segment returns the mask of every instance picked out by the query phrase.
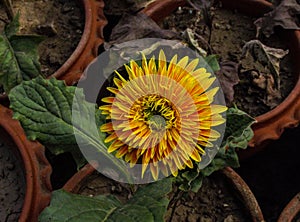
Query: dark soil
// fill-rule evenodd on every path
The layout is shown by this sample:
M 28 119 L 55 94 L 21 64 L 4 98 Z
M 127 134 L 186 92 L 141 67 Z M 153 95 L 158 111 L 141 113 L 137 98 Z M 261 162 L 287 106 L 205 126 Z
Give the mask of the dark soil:
M 26 185 L 24 173 L 22 169 L 23 168 L 23 164 L 19 156 L 20 154 L 16 155 L 16 149 L 15 145 L 9 137 L 1 127 L 0 130 L 0 185 L 0 222 L 13 222 L 17 221 L 20 215 L 22 208 L 26 189 Z
M 132 190 L 133 190 L 135 186 L 130 187 L 128 184 L 119 183 L 104 176 L 96 171 L 94 173 L 87 177 L 85 181 L 83 183 L 78 192 L 80 194 L 93 197 L 93 196 L 102 195 L 113 195 L 117 197 L 122 203 L 126 203 L 129 198 L 130 198 L 132 194 Z
M 247 160 L 248 161 L 241 162 L 241 167 L 237 171 L 250 187 L 258 201 L 267 222 L 271 222 L 276 221 L 284 208 L 289 202 L 300 190 L 300 174 L 299 176 L 300 163 L 299 158 L 300 154 L 299 143 L 300 127 L 293 129 L 287 129 L 279 140 L 271 143 L 266 147 L 266 150 Z
M 189 193 L 177 192 L 178 188 L 174 187 L 173 192 L 169 194 L 170 198 L 170 202 L 166 216 L 165 221 L 180 222 L 185 221 L 190 222 L 203 221 L 207 222 L 220 221 L 225 221 L 229 222 L 238 221 L 250 221 L 249 216 L 246 210 L 244 209 L 243 204 L 239 199 L 239 197 L 225 177 L 219 173 L 216 173 L 205 179 L 202 187 L 198 193 L 188 192 Z M 119 183 L 105 177 L 97 172 L 95 172 L 84 181 L 78 193 L 92 197 L 99 195 L 113 195 L 120 199 L 120 201 L 124 203 L 131 198 L 133 191 L 137 189 L 137 185 L 131 186 Z
M 51 180 L 52 187 L 54 190 L 62 188 L 65 184 L 77 171 L 77 166 L 71 154 L 72 153 L 63 153 L 55 156 L 55 155 L 51 153 L 47 148 L 46 150 L 46 156 L 49 162 L 52 167 Z
M 180 35 L 189 27 L 195 34 L 195 39 L 201 48 L 205 50 L 210 54 L 216 54 L 220 56 L 219 63 L 230 61 L 240 65 L 238 74 L 241 82 L 234 87 L 234 100 L 226 105 L 235 104 L 241 109 L 253 116 L 257 116 L 267 112 L 276 106 L 284 100 L 294 87 L 294 77 L 291 71 L 290 56 L 288 55 L 281 61 L 280 80 L 281 82 L 279 98 L 275 98 L 271 103 L 267 101 L 268 94 L 265 88 L 259 87 L 254 78 L 258 78 L 250 72 L 242 72 L 243 66 L 250 64 L 251 69 L 258 70 L 261 78 L 267 78 L 268 73 L 266 73 L 265 68 L 261 65 L 254 64 L 253 61 L 241 61 L 242 49 L 245 43 L 256 38 L 256 29 L 253 23 L 255 19 L 240 14 L 236 12 L 223 9 L 219 6 L 211 9 L 211 13 L 214 15 L 212 24 L 211 35 L 208 27 L 205 24 L 201 12 L 196 10 L 191 7 L 184 7 L 179 9 L 167 18 L 166 18 L 161 26 L 166 29 L 170 29 L 176 32 Z M 259 39 L 266 45 L 272 47 L 286 49 L 286 47 L 276 36 L 269 39 Z
M 22 34 L 37 34 L 47 37 L 40 45 L 39 49 L 40 61 L 42 65 L 42 72 L 45 76 L 49 76 L 59 69 L 75 50 L 81 38 L 84 27 L 84 12 L 79 4 L 76 3 L 80 1 L 66 0 L 44 0 L 26 1 L 14 0 L 13 4 L 15 12 L 20 11 L 20 25 L 21 23 L 20 32 Z M 4 8 L 0 5 L 0 14 L 5 15 Z M 3 22 L 0 22 L 0 30 L 3 31 Z
M 204 179 L 203 184 L 201 188 L 197 194 L 191 191 L 182 195 L 180 199 L 172 194 L 173 199 L 171 199 L 167 214 L 167 221 L 172 222 L 180 222 L 184 221 L 191 222 L 195 222 L 199 221 L 204 222 L 223 221 L 227 222 L 242 221 L 251 221 L 247 211 L 244 207 L 242 202 L 239 198 L 238 193 L 232 189 L 232 185 L 227 181 L 227 178 L 218 172 L 213 174 L 209 177 Z

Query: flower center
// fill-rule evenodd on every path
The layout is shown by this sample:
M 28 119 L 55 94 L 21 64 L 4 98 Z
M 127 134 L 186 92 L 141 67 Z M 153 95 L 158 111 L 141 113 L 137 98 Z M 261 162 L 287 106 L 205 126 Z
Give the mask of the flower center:
M 168 129 L 175 126 L 176 122 L 177 111 L 174 108 L 172 103 L 167 99 L 161 96 L 157 95 L 147 95 L 142 97 L 136 101 L 132 108 L 134 108 L 135 112 L 135 120 L 140 120 L 144 121 L 148 125 L 152 132 L 153 131 L 160 131 Z
M 166 127 L 166 123 L 165 118 L 160 115 L 153 115 L 148 121 L 149 126 L 152 131 L 161 131 L 165 129 Z

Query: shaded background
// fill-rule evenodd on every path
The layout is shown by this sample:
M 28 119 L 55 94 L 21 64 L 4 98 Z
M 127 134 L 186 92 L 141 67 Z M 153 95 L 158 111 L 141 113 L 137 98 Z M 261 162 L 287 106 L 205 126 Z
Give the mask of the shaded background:
M 241 167 L 236 170 L 250 187 L 254 194 L 263 212 L 266 221 L 276 221 L 283 209 L 288 203 L 300 190 L 300 125 L 296 128 L 290 129 L 286 129 L 280 139 L 276 141 L 272 141 L 263 151 L 246 160 L 241 162 Z

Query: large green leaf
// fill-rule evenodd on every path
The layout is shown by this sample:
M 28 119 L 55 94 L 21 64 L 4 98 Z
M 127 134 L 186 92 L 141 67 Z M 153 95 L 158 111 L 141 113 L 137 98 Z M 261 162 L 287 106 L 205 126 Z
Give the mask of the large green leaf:
M 28 80 L 36 77 L 41 75 L 39 60 L 39 57 L 37 51 L 37 46 L 44 38 L 40 36 L 30 35 L 16 35 L 19 28 L 19 15 L 17 15 L 12 22 L 5 27 L 4 32 L 0 36 L 0 62 L 1 60 L 0 69 L 0 85 L 3 85 L 4 89 L 7 93 L 14 87 L 21 83 L 24 80 Z
M 246 113 L 236 108 L 231 108 L 227 110 L 226 119 L 226 128 L 225 133 L 222 144 L 222 147 L 226 146 L 245 149 L 246 148 L 248 143 L 253 136 L 253 132 L 251 129 L 251 125 L 257 121 L 252 117 Z
M 30 140 L 37 140 L 48 147 L 52 153 L 57 154 L 67 152 L 71 152 L 77 163 L 82 163 L 82 155 L 77 146 L 80 141 L 80 146 L 86 146 L 94 150 L 95 155 L 100 155 L 107 161 L 114 166 L 121 172 L 126 173 L 126 168 L 119 159 L 114 158 L 107 152 L 107 148 L 103 143 L 104 136 L 100 133 L 97 124 L 100 124 L 95 120 L 95 116 L 99 116 L 99 111 L 95 105 L 86 101 L 82 90 L 72 86 L 66 86 L 65 83 L 54 78 L 47 80 L 39 77 L 30 81 L 25 81 L 11 90 L 9 97 L 14 114 L 14 118 L 20 121 L 27 135 Z M 72 115 L 78 116 L 78 121 L 73 122 Z
M 101 195 L 94 198 L 68 193 L 62 190 L 54 191 L 50 205 L 42 213 L 39 218 L 39 222 L 61 222 L 65 221 L 80 222 L 84 221 L 95 222 L 139 222 L 143 221 L 152 222 L 164 222 L 163 217 L 169 202 L 166 196 L 171 190 L 172 186 L 171 179 L 165 179 L 140 188 L 134 196 L 127 203 L 121 204 L 116 198 Z

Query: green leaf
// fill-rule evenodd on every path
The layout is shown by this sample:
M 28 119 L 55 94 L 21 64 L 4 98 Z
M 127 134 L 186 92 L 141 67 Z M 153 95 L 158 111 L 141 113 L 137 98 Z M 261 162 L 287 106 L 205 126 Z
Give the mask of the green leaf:
M 227 150 L 226 149 L 224 146 L 223 148 L 221 148 L 216 156 L 210 164 L 205 168 L 201 171 L 202 175 L 205 177 L 209 176 L 210 175 L 214 172 L 222 169 L 228 166 L 236 168 L 237 167 L 239 167 L 239 163 L 238 156 L 235 150 L 236 149 L 231 148 Z
M 180 189 L 184 191 L 190 191 L 190 190 L 196 193 L 201 188 L 203 180 L 203 177 L 200 171 L 196 166 L 194 169 L 186 171 L 180 174 L 181 179 L 182 178 L 180 183 L 179 188 Z
M 244 149 L 247 148 L 247 145 L 250 140 L 253 136 L 253 132 L 251 129 L 251 125 L 257 121 L 246 113 L 236 108 L 231 108 L 227 110 L 226 119 L 226 128 L 225 133 L 222 144 L 222 147 L 227 146 Z
M 19 28 L 19 16 L 18 14 L 10 24 L 6 25 L 4 32 L 0 36 L 0 59 L 1 63 L 0 68 L 0 85 L 3 85 L 4 91 L 8 93 L 14 87 L 21 83 L 22 81 L 31 79 L 41 75 L 40 67 L 39 58 L 37 51 L 38 45 L 45 39 L 41 36 L 29 35 L 16 35 Z
M 80 222 L 82 221 L 97 222 L 101 221 L 106 222 L 138 222 L 143 221 L 152 222 L 164 222 L 163 217 L 166 211 L 169 202 L 166 196 L 171 191 L 172 185 L 171 179 L 165 179 L 140 188 L 133 197 L 127 203 L 122 204 L 114 197 L 101 195 L 94 198 L 68 193 L 62 190 L 54 191 L 50 205 L 41 214 L 38 221 L 45 222 L 54 222 L 69 221 Z
M 90 103 L 86 101 L 82 89 L 77 89 L 75 94 L 76 87 L 70 86 L 66 86 L 65 83 L 54 78 L 47 80 L 39 77 L 30 81 L 25 81 L 10 91 L 9 98 L 11 103 L 11 107 L 14 112 L 14 118 L 20 121 L 27 135 L 30 140 L 37 140 L 48 147 L 52 153 L 57 154 L 67 152 L 71 152 L 79 167 L 83 164 L 83 158 L 77 145 L 80 141 L 80 145 L 93 150 L 96 155 L 100 155 L 107 161 L 114 166 L 125 175 L 127 175 L 126 167 L 121 161 L 113 157 L 107 152 L 107 148 L 103 143 L 103 135 L 100 137 L 100 131 L 95 122 L 95 117 L 99 115 L 99 111 L 95 104 Z M 78 118 L 74 123 L 72 115 Z M 90 114 L 96 114 L 93 116 Z
M 97 222 L 101 221 L 100 218 L 104 218 L 119 207 L 121 204 L 115 200 L 111 198 L 107 198 L 103 196 L 95 198 L 67 193 L 66 191 L 62 190 L 57 190 L 52 193 L 52 197 L 51 201 L 50 206 L 43 211 L 39 217 L 39 222 L 59 222 L 66 221 L 79 222 L 86 221 L 93 222 Z
M 220 67 L 218 61 L 218 56 L 216 55 L 210 55 L 206 57 L 204 57 L 204 61 L 205 60 L 207 64 L 213 72 L 219 71 L 220 69 Z

